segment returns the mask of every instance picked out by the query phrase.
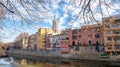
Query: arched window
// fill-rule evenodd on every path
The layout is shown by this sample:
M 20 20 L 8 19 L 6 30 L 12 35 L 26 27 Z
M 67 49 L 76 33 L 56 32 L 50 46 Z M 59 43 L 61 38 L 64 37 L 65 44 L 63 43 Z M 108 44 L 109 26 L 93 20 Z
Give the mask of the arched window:
M 72 46 L 75 46 L 75 41 L 73 41 L 72 44 Z
M 90 39 L 88 42 L 89 45 L 92 45 L 92 41 Z

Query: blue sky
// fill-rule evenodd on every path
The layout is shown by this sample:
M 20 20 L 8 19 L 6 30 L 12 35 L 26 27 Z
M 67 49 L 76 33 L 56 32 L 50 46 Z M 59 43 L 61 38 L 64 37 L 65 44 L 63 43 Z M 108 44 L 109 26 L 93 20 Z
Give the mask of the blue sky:
M 34 14 L 34 17 L 30 17 L 25 10 L 25 9 L 22 8 L 20 4 L 16 2 L 18 0 L 13 0 L 13 2 L 16 6 L 18 10 L 20 10 L 24 18 L 28 20 L 24 20 L 19 18 L 19 17 L 8 12 L 6 19 L 4 21 L 0 20 L 6 24 L 4 25 L 2 25 L 1 34 L 3 43 L 4 42 L 9 42 L 14 41 L 15 37 L 17 37 L 20 33 L 24 32 L 28 32 L 30 35 L 35 33 L 36 31 L 37 33 L 38 28 L 43 27 L 51 28 L 52 26 L 52 22 L 55 15 L 57 16 L 57 18 L 59 26 L 59 30 L 61 30 L 65 28 L 71 28 L 69 27 L 73 28 L 80 27 L 82 25 L 86 25 L 82 23 L 84 23 L 84 19 L 81 16 L 83 15 L 80 15 L 79 19 L 76 22 L 75 20 L 76 16 L 77 16 L 81 9 L 81 6 L 78 7 L 79 3 L 80 0 L 73 0 L 76 2 L 71 2 L 73 1 L 71 0 L 49 0 L 49 1 L 49 5 L 48 3 L 44 4 L 46 6 L 44 7 L 48 9 L 48 12 L 46 12 L 42 13 L 42 14 L 38 12 L 40 10 L 45 10 L 43 9 L 42 9 L 40 5 L 39 5 L 36 4 L 38 3 L 34 2 L 33 3 L 37 3 L 35 4 L 34 5 L 37 5 L 37 6 L 38 7 L 30 8 L 31 11 L 35 13 L 30 14 L 33 16 Z M 94 17 L 98 20 L 101 20 L 100 8 L 99 7 L 99 0 L 93 0 L 91 6 L 92 6 L 91 10 L 92 9 L 94 13 Z M 120 4 L 119 6 L 120 1 L 118 0 L 114 0 L 117 2 L 113 5 L 110 6 L 113 8 L 108 8 L 109 14 L 112 15 L 119 14 L 120 10 Z M 103 14 L 104 12 L 104 17 L 109 16 L 104 4 L 102 6 Z M 29 25 L 25 23 L 29 23 L 30 22 L 34 23 L 30 25 Z M 107 3 L 110 3 L 108 2 L 112 0 L 106 0 Z M 47 19 L 40 19 L 41 17 Z M 44 1 L 48 1 L 48 0 L 44 0 Z M 74 3 L 75 3 L 77 4 L 75 5 Z M 89 21 L 91 21 L 90 18 Z M 33 0 L 28 0 L 31 1 Z M 105 0 L 100 0 L 103 1 Z M 28 5 L 30 6 L 29 3 Z M 84 4 L 83 2 L 82 4 Z M 14 20 L 13 18 L 14 16 Z M 87 24 L 89 24 L 88 22 Z

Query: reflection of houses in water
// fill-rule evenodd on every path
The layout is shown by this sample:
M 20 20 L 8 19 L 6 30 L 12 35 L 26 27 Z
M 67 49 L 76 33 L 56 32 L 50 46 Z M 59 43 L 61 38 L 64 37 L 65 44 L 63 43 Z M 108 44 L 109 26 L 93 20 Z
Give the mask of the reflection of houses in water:
M 53 64 L 49 63 L 41 62 L 37 64 L 37 66 L 44 67 L 53 67 Z
M 72 62 L 65 61 L 67 62 L 63 61 L 53 59 L 56 61 L 54 62 L 51 61 L 53 60 L 45 62 L 40 61 L 36 62 L 38 61 L 28 60 L 30 61 L 23 59 L 21 60 L 22 62 L 21 66 L 24 67 L 22 66 L 27 67 L 107 67 L 103 65 L 99 62 L 96 62 L 96 63 L 93 61 L 78 61 L 80 62 L 76 61 L 70 61 Z
M 20 62 L 20 64 L 23 64 L 21 65 L 26 64 L 27 64 L 27 60 L 26 59 L 22 59 Z
M 71 67 L 71 66 L 70 62 L 61 62 L 60 65 L 60 67 Z

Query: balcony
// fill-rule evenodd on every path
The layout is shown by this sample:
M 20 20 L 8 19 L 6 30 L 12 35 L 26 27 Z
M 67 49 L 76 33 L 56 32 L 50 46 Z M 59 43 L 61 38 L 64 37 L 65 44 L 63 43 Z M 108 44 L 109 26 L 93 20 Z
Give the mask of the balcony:
M 78 33 L 77 29 L 73 30 L 72 31 L 72 35 L 76 35 Z
M 119 29 L 118 28 L 120 29 L 120 23 L 116 23 L 118 24 L 113 24 L 112 23 L 111 28 Z
M 108 31 L 112 29 L 109 28 L 103 28 L 103 30 Z
M 120 44 L 120 40 L 116 40 L 115 42 L 116 44 Z
M 109 35 L 105 35 L 108 36 L 120 36 L 120 34 L 107 34 Z
M 113 31 L 112 31 L 114 35 L 120 35 L 120 30 L 115 30 Z
M 113 50 L 112 46 L 106 46 L 105 49 L 105 51 L 112 51 Z
M 120 51 L 120 44 L 116 45 L 114 47 L 115 51 Z
M 117 19 L 115 20 L 114 21 L 115 24 L 120 23 L 120 19 Z

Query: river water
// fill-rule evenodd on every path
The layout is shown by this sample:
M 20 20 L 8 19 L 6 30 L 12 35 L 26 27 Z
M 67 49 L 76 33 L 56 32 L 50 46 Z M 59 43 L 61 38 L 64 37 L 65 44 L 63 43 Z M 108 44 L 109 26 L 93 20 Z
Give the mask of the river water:
M 98 62 L 93 62 L 89 61 L 87 62 L 83 61 L 79 62 L 78 61 L 66 62 L 54 60 L 55 61 L 37 61 L 22 59 L 15 59 L 11 57 L 7 57 L 9 58 L 0 58 L 0 67 L 116 67 L 114 66 L 113 66 L 102 64 Z

